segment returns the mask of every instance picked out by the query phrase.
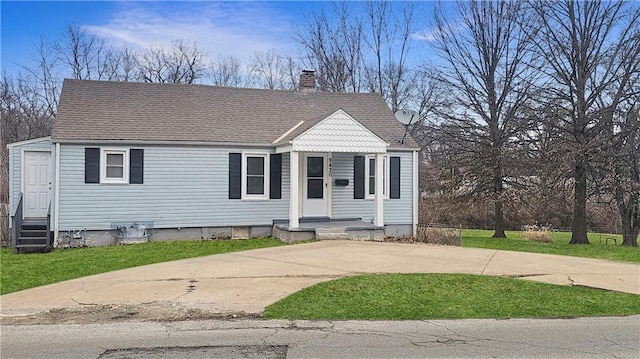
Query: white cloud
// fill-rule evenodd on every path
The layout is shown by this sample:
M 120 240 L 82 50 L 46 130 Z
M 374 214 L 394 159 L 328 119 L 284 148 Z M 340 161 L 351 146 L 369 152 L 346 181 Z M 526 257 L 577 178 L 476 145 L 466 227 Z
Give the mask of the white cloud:
M 422 41 L 431 42 L 435 40 L 436 38 L 437 30 L 433 30 L 427 29 L 411 34 L 411 38 L 415 40 Z
M 437 40 L 442 35 L 441 30 L 436 27 L 432 27 L 416 32 L 411 35 L 412 39 L 420 41 L 432 42 Z M 456 36 L 462 34 L 468 30 L 467 26 L 466 26 L 462 20 L 458 19 L 446 23 L 444 28 L 447 34 Z
M 277 11 L 266 3 L 230 2 L 139 2 L 137 3 L 120 3 L 121 9 L 112 15 L 104 25 L 92 25 L 83 27 L 88 31 L 109 40 L 115 44 L 125 44 L 140 48 L 155 46 L 167 47 L 175 40 L 180 39 L 190 42 L 194 42 L 207 51 L 211 58 L 221 55 L 233 55 L 241 59 L 247 59 L 256 51 L 266 51 L 273 48 L 290 49 L 294 46 L 289 36 L 291 19 L 288 14 Z

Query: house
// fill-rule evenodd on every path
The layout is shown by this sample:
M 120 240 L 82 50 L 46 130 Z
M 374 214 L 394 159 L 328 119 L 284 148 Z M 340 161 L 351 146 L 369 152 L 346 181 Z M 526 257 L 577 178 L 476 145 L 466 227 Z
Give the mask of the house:
M 274 235 L 284 240 L 319 237 L 320 227 L 340 227 L 339 234 L 351 237 L 409 236 L 415 233 L 417 221 L 418 146 L 409 136 L 402 142 L 405 131 L 379 94 L 316 92 L 313 71 L 305 71 L 301 76 L 301 91 L 231 88 L 197 85 L 65 80 L 51 137 L 9 144 L 11 224 L 17 245 L 25 226 L 38 222 L 50 237 L 49 246 L 62 245 L 77 241 L 90 245 L 110 244 L 116 240 L 251 237 Z

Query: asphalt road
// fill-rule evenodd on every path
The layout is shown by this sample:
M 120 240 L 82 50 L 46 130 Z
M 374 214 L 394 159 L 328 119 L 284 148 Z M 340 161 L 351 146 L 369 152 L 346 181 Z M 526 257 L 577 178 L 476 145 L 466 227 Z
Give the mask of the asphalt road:
M 492 320 L 410 321 L 276 321 L 254 320 L 164 322 L 125 322 L 105 324 L 1 326 L 0 357 L 5 358 L 109 358 L 379 358 L 621 358 L 640 358 L 640 315 L 628 317 L 531 320 L 526 319 Z

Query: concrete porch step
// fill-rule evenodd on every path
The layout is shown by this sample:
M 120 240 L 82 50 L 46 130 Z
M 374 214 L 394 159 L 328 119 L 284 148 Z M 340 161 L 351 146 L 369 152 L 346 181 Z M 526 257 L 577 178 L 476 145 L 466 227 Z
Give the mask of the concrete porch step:
M 319 227 L 315 229 L 315 238 L 318 240 L 330 240 L 345 239 L 349 239 L 349 235 L 346 233 L 346 229 L 342 227 Z

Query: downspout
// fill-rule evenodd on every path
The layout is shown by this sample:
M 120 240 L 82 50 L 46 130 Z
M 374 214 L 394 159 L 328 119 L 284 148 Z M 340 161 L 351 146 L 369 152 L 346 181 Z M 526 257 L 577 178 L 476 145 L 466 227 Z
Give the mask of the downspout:
M 13 210 L 15 198 L 15 194 L 13 189 L 14 183 L 14 171 L 13 150 L 13 146 L 7 145 L 9 160 L 9 171 L 7 180 L 8 184 L 9 192 L 9 197 L 7 210 L 7 214 L 8 218 L 9 228 L 13 228 L 12 217 L 11 215 Z
M 58 246 L 59 234 L 59 191 L 60 185 L 59 181 L 60 177 L 60 143 L 55 143 L 55 171 L 54 178 L 55 176 L 54 193 L 54 242 L 53 244 L 54 248 Z
M 413 237 L 415 238 L 417 234 L 418 216 L 419 215 L 418 211 L 419 195 L 420 195 L 419 190 L 419 172 L 418 174 L 419 168 L 418 162 L 419 160 L 418 151 L 413 151 L 413 162 L 412 160 L 413 166 L 413 197 L 412 195 L 413 201 Z

